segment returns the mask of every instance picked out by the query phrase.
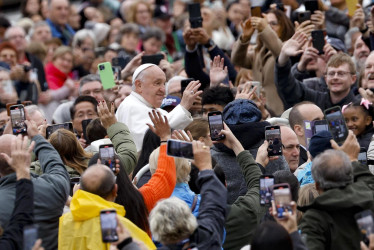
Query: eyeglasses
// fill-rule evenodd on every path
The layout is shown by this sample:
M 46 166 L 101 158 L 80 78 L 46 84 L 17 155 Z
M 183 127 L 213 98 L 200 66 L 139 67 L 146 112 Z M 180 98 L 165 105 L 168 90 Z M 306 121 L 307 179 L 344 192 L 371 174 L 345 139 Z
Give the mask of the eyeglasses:
M 331 72 L 327 72 L 326 75 L 327 77 L 332 78 L 337 74 L 338 77 L 341 78 L 347 75 L 347 74 L 354 75 L 350 72 L 346 71 L 340 71 L 334 72 L 336 71 L 329 71 Z
M 294 149 L 295 147 L 299 152 L 300 148 L 300 144 L 294 145 L 292 145 L 286 146 L 282 144 L 283 149 L 287 151 L 290 151 Z

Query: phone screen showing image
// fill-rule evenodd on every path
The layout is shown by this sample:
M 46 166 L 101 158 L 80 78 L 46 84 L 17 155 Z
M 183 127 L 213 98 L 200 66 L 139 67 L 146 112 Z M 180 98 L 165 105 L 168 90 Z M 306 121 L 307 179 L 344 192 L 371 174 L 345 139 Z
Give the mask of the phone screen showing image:
M 356 222 L 361 233 L 363 238 L 364 243 L 367 245 L 369 245 L 369 237 L 374 231 L 374 224 L 373 215 L 371 211 L 370 210 L 366 210 L 364 211 L 359 213 L 355 215 Z
M 38 226 L 34 224 L 32 225 L 28 225 L 24 227 L 23 232 L 23 250 L 32 250 L 33 247 L 38 238 Z
M 280 127 L 278 126 L 269 126 L 271 127 L 266 127 L 265 134 L 265 138 L 268 142 L 269 143 L 268 150 L 268 155 L 271 156 L 275 156 L 282 155 L 282 144 L 280 131 Z
M 113 145 L 101 145 L 99 149 L 101 163 L 107 166 L 114 172 L 115 172 L 115 153 Z
M 25 121 L 25 113 L 23 105 L 15 105 L 17 106 L 12 106 L 10 109 L 11 118 L 13 134 L 17 135 L 20 134 L 25 134 L 27 131 L 27 129 Z
M 326 110 L 325 113 L 325 117 L 328 123 L 329 128 L 332 135 L 335 141 L 338 143 L 344 142 L 346 138 L 348 135 L 348 130 L 346 125 L 345 120 L 340 109 L 341 108 L 331 108 L 333 109 Z
M 268 176 L 261 176 L 260 179 L 260 204 L 263 205 L 271 205 L 272 195 L 272 193 L 270 187 L 274 185 L 274 177 Z
M 223 137 L 225 136 L 219 135 L 222 129 L 223 131 L 223 126 L 222 113 L 218 111 L 214 112 L 212 112 L 208 113 L 208 118 L 210 130 L 210 134 L 211 138 L 213 141 L 217 141 L 225 138 Z
M 278 218 L 282 218 L 284 217 L 283 213 L 289 211 L 287 212 L 292 212 L 290 188 L 286 187 L 280 187 L 276 189 L 274 187 L 273 191 L 273 195 L 275 204 L 277 210 Z
M 100 219 L 102 235 L 102 241 L 105 242 L 114 242 L 118 240 L 118 236 L 116 230 L 117 226 L 117 222 L 116 218 L 117 214 L 114 210 L 105 210 L 100 212 Z
M 171 140 L 173 139 L 167 141 L 167 153 L 169 156 L 183 158 L 190 159 L 194 159 L 193 151 L 192 147 L 192 143 L 183 141 L 175 140 Z

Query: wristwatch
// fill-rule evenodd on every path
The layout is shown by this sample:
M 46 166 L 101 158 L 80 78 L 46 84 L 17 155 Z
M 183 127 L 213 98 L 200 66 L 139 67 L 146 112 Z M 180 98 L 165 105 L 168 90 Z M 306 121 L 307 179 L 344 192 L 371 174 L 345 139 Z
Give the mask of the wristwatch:
M 207 43 L 203 45 L 205 48 L 210 48 L 215 46 L 215 44 L 213 40 L 211 39 L 209 39 Z

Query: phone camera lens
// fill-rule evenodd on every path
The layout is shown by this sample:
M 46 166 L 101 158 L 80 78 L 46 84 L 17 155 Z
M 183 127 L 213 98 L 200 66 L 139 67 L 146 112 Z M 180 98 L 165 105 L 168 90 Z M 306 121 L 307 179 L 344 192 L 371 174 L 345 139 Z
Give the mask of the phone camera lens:
M 100 65 L 99 68 L 99 70 L 104 70 L 105 68 L 105 66 L 104 65 Z

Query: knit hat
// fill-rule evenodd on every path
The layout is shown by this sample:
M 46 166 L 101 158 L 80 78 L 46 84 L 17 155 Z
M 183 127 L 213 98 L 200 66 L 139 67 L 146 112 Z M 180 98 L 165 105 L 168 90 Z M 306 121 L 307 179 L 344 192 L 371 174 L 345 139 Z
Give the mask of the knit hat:
M 319 154 L 325 151 L 325 150 L 332 149 L 330 141 L 333 138 L 330 132 L 328 131 L 321 131 L 312 136 L 310 140 L 309 147 L 309 151 L 313 158 L 314 158 Z
M 262 113 L 261 112 L 253 101 L 244 99 L 237 99 L 227 104 L 223 111 L 223 118 L 226 124 L 230 124 L 232 125 L 239 124 L 243 124 L 251 122 L 258 122 L 260 121 L 262 117 Z
M 135 82 L 135 81 L 139 74 L 144 70 L 152 66 L 157 66 L 157 65 L 149 63 L 145 63 L 147 64 L 143 64 L 138 67 L 135 71 L 132 77 L 132 83 L 134 86 Z

